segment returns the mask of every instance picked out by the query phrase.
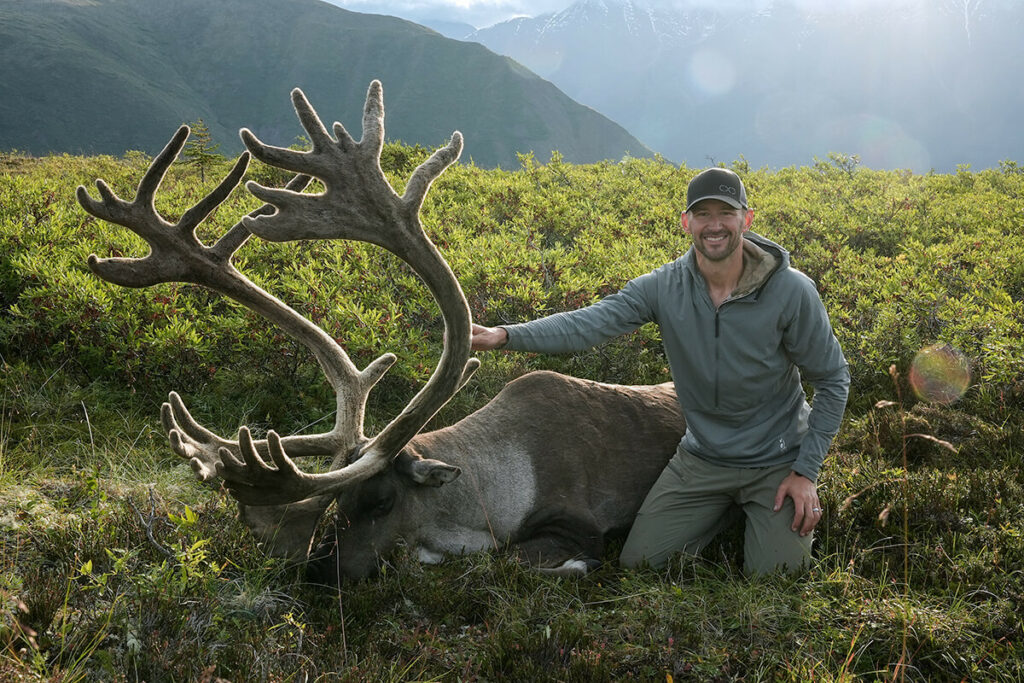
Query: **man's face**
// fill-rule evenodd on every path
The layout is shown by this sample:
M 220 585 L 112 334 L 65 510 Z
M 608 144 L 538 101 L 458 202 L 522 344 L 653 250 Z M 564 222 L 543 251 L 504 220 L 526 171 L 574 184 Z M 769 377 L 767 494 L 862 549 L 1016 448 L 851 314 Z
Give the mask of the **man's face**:
M 683 226 L 685 231 L 692 236 L 695 248 L 707 261 L 716 262 L 725 261 L 735 253 L 742 243 L 742 234 L 749 229 L 753 215 L 753 211 L 738 209 L 718 199 L 706 199 L 693 206 L 690 211 L 683 215 Z

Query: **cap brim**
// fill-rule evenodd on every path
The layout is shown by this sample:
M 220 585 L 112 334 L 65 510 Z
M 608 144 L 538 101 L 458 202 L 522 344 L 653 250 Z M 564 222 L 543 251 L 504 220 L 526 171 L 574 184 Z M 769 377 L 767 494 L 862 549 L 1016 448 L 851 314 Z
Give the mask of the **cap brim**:
M 717 199 L 735 208 L 740 209 L 745 208 L 743 204 L 733 197 L 728 195 L 707 195 L 694 200 L 688 204 L 686 211 L 690 211 L 693 206 L 702 201 L 710 199 Z

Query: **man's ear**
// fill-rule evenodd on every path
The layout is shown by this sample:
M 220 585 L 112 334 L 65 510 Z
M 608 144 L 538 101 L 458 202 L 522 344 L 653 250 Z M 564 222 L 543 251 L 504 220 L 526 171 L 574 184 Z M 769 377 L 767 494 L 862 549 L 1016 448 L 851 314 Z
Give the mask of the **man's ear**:
M 688 223 L 689 219 L 688 212 L 684 210 L 681 214 L 680 221 L 682 227 L 685 232 L 689 233 Z
M 744 228 L 748 230 L 751 226 L 754 216 L 754 209 L 747 209 L 745 213 L 744 222 Z

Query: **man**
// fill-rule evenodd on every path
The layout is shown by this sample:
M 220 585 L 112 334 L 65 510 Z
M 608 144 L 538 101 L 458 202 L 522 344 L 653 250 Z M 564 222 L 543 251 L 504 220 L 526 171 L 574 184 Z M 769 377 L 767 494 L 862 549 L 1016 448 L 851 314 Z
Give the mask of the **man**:
M 730 170 L 712 167 L 696 175 L 687 187 L 687 205 L 680 222 L 693 241 L 691 249 L 677 260 L 629 282 L 620 291 L 588 307 L 521 324 L 492 328 L 473 326 L 472 344 L 475 351 L 502 348 L 546 352 L 569 352 L 588 348 L 650 322 L 657 322 L 688 428 L 676 453 L 646 497 L 623 548 L 619 561 L 625 566 L 649 565 L 660 568 L 679 550 L 695 556 L 724 525 L 738 505 L 746 516 L 744 563 L 746 574 L 798 570 L 809 563 L 813 530 L 822 516 L 815 483 L 828 448 L 840 425 L 849 389 L 849 369 L 812 280 L 789 265 L 788 251 L 749 230 L 753 219 L 741 178 Z M 813 410 L 807 403 L 801 381 L 814 387 Z

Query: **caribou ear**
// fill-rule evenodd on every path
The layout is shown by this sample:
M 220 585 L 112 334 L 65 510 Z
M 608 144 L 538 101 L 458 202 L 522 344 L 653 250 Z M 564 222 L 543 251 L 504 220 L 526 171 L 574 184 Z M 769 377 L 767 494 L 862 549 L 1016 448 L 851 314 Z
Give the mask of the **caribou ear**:
M 461 469 L 438 460 L 421 458 L 402 451 L 395 461 L 396 470 L 401 474 L 409 477 L 417 484 L 435 487 L 439 487 L 456 479 L 461 473 Z
M 414 461 L 410 470 L 410 475 L 415 482 L 422 485 L 437 487 L 455 480 L 461 473 L 461 469 L 436 460 L 428 459 Z

